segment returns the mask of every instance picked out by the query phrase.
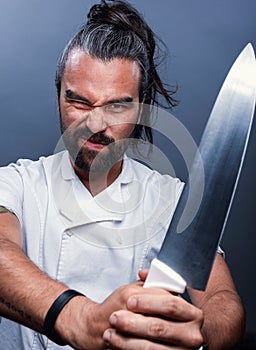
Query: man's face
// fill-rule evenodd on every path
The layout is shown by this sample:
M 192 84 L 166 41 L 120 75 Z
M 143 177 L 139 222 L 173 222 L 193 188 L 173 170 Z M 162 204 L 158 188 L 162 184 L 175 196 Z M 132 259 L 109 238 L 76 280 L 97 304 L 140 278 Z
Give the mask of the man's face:
M 65 144 L 76 167 L 83 170 L 88 171 L 103 172 L 109 170 L 117 161 L 121 159 L 126 146 L 126 141 L 120 141 L 129 138 L 139 117 L 139 92 L 140 70 L 137 63 L 126 59 L 114 59 L 109 62 L 103 62 L 100 60 L 92 57 L 78 49 L 76 49 L 71 52 L 67 61 L 61 84 L 61 92 L 59 100 L 59 107 L 61 123 L 61 127 Z

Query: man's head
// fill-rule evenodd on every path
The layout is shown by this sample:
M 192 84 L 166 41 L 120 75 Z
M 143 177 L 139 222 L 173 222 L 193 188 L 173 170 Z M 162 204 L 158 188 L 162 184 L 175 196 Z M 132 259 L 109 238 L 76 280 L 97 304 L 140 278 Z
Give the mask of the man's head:
M 170 105 L 175 105 L 174 101 L 169 93 L 164 87 L 158 75 L 154 61 L 155 49 L 156 44 L 154 34 L 139 13 L 131 6 L 127 2 L 118 0 L 108 1 L 102 0 L 101 3 L 92 7 L 88 15 L 88 21 L 83 27 L 70 41 L 67 45 L 62 54 L 59 61 L 56 74 L 56 85 L 59 102 L 63 92 L 63 81 L 68 63 L 70 67 L 70 58 L 75 56 L 78 52 L 107 65 L 116 61 L 129 62 L 135 66 L 138 72 L 138 79 L 134 81 L 138 94 L 138 102 L 143 102 L 148 105 L 157 103 L 157 95 L 162 94 Z M 140 119 L 141 124 L 137 124 L 132 131 L 132 137 L 138 139 L 142 138 L 147 140 L 151 143 L 153 142 L 152 131 L 149 125 L 149 115 L 146 110 L 141 112 Z M 86 69 L 92 69 L 87 64 Z M 105 80 L 104 75 L 101 80 Z
M 116 58 L 110 61 L 104 62 L 76 48 L 70 54 L 66 62 L 65 70 L 62 79 L 59 100 L 59 106 L 61 118 L 61 127 L 65 144 L 76 166 L 80 169 L 88 171 L 99 172 L 106 171 L 121 159 L 134 128 L 140 116 L 139 92 L 140 70 L 137 63 L 123 58 Z

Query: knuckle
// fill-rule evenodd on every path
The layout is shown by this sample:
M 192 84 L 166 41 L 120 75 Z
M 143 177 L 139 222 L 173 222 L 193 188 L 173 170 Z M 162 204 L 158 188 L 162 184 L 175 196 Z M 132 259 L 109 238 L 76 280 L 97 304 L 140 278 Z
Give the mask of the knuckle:
M 199 309 L 195 309 L 195 317 L 200 325 L 201 324 L 202 324 L 204 320 L 204 316 L 203 311 Z
M 129 297 L 131 292 L 130 291 L 130 287 L 128 286 L 122 286 L 120 287 L 119 288 L 119 289 L 122 301 L 124 302 L 122 303 L 126 303 L 126 302 Z
M 199 318 L 202 323 L 204 319 L 204 314 L 202 310 L 198 309 L 199 313 Z
M 196 347 L 197 347 L 201 346 L 204 342 L 204 340 L 202 334 L 199 332 L 193 332 L 191 333 L 190 342 L 191 346 Z
M 148 332 L 150 333 L 148 335 L 154 338 L 159 338 L 161 339 L 165 337 L 167 331 L 165 326 L 162 321 L 157 320 L 153 320 L 150 324 Z
M 135 330 L 133 329 L 136 329 L 135 323 L 133 319 L 131 318 L 123 318 L 121 322 L 120 326 L 124 332 L 126 332 L 130 331 L 131 332 Z
M 168 301 L 166 305 L 168 312 L 171 315 L 177 315 L 179 313 L 178 309 L 178 305 L 176 301 L 177 300 L 171 299 L 169 300 Z
M 123 286 L 119 287 L 121 292 L 121 294 L 124 300 L 127 300 L 130 296 L 135 294 L 138 290 L 136 286 L 130 285 L 126 285 L 128 286 Z

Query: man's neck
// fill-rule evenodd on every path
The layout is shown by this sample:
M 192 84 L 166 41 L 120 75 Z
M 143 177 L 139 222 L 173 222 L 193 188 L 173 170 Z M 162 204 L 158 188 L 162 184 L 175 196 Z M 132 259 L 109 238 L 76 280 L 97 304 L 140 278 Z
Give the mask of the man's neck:
M 122 170 L 122 168 L 123 160 L 119 160 L 112 168 L 105 172 L 90 172 L 82 170 L 74 166 L 74 169 L 76 173 L 80 180 L 87 189 L 91 194 L 93 197 L 95 196 L 104 190 L 114 182 L 120 174 Z

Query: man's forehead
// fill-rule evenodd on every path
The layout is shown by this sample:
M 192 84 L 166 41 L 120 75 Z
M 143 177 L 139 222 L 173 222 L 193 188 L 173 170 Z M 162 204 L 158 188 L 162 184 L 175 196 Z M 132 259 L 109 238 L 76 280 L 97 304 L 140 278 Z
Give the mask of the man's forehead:
M 116 58 L 106 62 L 92 56 L 87 53 L 80 50 L 73 50 L 70 55 L 67 61 L 62 80 L 62 92 L 70 90 L 84 97 L 94 103 L 100 103 L 118 98 L 130 97 L 134 100 L 139 97 L 140 81 L 140 69 L 137 63 L 128 59 Z
M 78 48 L 73 48 L 69 53 L 65 64 L 66 68 L 68 66 L 72 66 L 78 64 L 81 60 L 81 59 L 85 57 L 90 56 L 88 53 Z
M 72 68 L 84 62 L 88 67 L 90 64 L 94 64 L 96 63 L 100 64 L 109 68 L 109 66 L 114 65 L 115 65 L 116 69 L 119 67 L 123 67 L 124 65 L 128 66 L 129 65 L 134 74 L 139 73 L 140 73 L 140 67 L 137 61 L 124 57 L 114 57 L 110 59 L 102 59 L 98 57 L 92 55 L 86 51 L 85 51 L 80 48 L 75 48 L 70 51 L 70 52 L 66 61 L 65 67 L 68 68 Z

